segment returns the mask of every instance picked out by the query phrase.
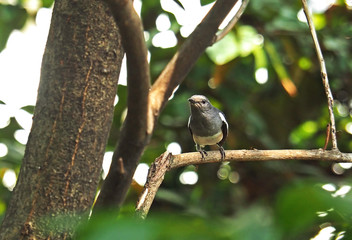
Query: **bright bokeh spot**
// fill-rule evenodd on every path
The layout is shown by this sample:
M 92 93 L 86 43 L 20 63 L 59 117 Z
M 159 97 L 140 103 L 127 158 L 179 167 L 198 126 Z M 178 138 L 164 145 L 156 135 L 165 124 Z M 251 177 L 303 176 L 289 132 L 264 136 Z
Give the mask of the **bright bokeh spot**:
M 32 114 L 31 114 L 24 110 L 20 109 L 21 110 L 16 111 L 15 116 L 16 120 L 22 128 L 29 131 L 31 129 L 32 123 Z
M 0 144 L 0 157 L 3 157 L 7 155 L 8 153 L 8 149 L 6 145 L 7 144 L 1 143 Z
M 12 191 L 16 184 L 16 181 L 17 179 L 15 171 L 11 169 L 7 169 L 4 174 L 2 180 L 3 185 L 10 191 Z
M 350 169 L 352 167 L 352 163 L 339 163 L 340 166 L 345 169 Z
M 352 134 L 352 122 L 349 122 L 345 125 L 345 128 L 346 132 L 349 132 L 347 133 Z
M 336 102 L 336 107 L 338 114 L 342 117 L 347 117 L 349 115 L 349 111 L 348 106 L 337 101 Z
M 139 185 L 144 186 L 144 185 L 146 182 L 149 169 L 149 166 L 145 163 L 140 163 L 137 167 L 135 172 L 133 178 Z
M 257 83 L 261 84 L 265 84 L 268 80 L 268 72 L 267 68 L 260 68 L 255 71 L 255 78 L 257 82 Z
M 329 227 L 326 227 L 320 230 L 318 234 L 313 238 L 310 239 L 313 240 L 328 240 L 333 239 L 331 238 L 335 235 L 332 233 L 334 233 L 336 229 L 333 227 L 331 226 L 327 226 Z
M 134 8 L 138 15 L 140 16 L 142 7 L 142 1 L 140 0 L 134 0 L 133 3 Z
M 177 21 L 181 26 L 180 31 L 181 35 L 186 38 L 191 34 L 196 27 L 201 21 L 210 9 L 212 7 L 213 3 L 202 6 L 201 5 L 199 0 L 180 0 L 184 9 L 181 8 L 175 1 L 171 0 L 161 0 L 160 3 L 163 10 L 173 13 Z
M 174 155 L 180 154 L 182 151 L 182 149 L 179 143 L 175 142 L 170 143 L 167 147 L 167 151 L 173 154 Z
M 160 31 L 165 31 L 169 30 L 170 26 L 171 28 L 171 23 L 169 18 L 167 14 L 163 13 L 159 15 L 156 20 L 156 28 Z
M 160 32 L 156 34 L 155 35 L 152 40 L 152 44 L 156 47 L 164 48 L 170 48 L 176 46 L 177 42 L 177 39 L 173 31 L 169 30 L 161 32 Z
M 181 174 L 179 178 L 180 182 L 185 185 L 193 185 L 197 183 L 198 179 L 198 174 L 196 172 L 192 171 L 186 171 L 182 173 Z
M 352 0 L 345 0 L 345 2 L 347 9 L 351 10 L 352 8 Z
M 336 1 L 337 0 L 309 0 L 308 3 L 309 7 L 311 8 L 313 13 L 323 13 L 329 9 Z
M 329 214 L 327 212 L 323 211 L 318 211 L 317 214 L 318 217 L 325 217 Z
M 104 154 L 103 165 L 103 179 L 105 179 L 109 172 L 112 159 L 112 155 L 115 153 L 111 152 L 107 152 Z
M 221 29 L 225 28 L 235 15 L 238 11 L 242 3 L 242 1 L 240 1 L 242 0 L 238 1 L 230 11 L 229 13 L 223 21 L 219 27 L 219 29 Z
M 349 193 L 351 189 L 351 186 L 347 185 L 345 185 L 341 187 L 333 194 L 331 195 L 334 197 L 345 197 L 347 193 Z
M 298 13 L 297 14 L 297 18 L 300 22 L 307 23 L 307 20 L 305 15 L 303 9 L 300 9 Z
M 328 10 L 336 1 L 337 0 L 310 0 L 309 2 L 308 0 L 308 5 L 312 13 L 317 14 L 321 14 Z M 317 29 L 321 29 L 325 24 L 321 18 L 315 18 L 313 15 L 314 24 Z M 306 17 L 304 12 L 301 8 L 297 14 L 297 17 L 300 22 L 308 23 L 307 22 Z
M 119 99 L 118 95 L 115 95 L 114 104 L 114 106 L 116 106 L 119 100 Z
M 102 178 L 105 179 L 109 171 L 111 165 L 113 153 L 112 151 L 107 151 L 109 152 L 105 152 L 103 160 L 102 169 L 103 169 Z
M 24 145 L 27 143 L 29 134 L 31 132 L 28 130 L 23 129 L 19 129 L 15 131 L 14 136 L 16 140 L 20 143 Z
M 322 187 L 322 189 L 323 189 L 327 191 L 332 192 L 336 191 L 336 186 L 334 184 L 330 183 L 326 184 L 325 183 Z
M 6 104 L 16 109 L 29 105 L 35 105 L 36 98 L 40 75 L 40 70 L 42 58 L 47 37 L 51 18 L 51 9 L 42 8 L 38 12 L 36 18 L 38 24 L 28 21 L 23 31 L 14 30 L 8 40 L 6 48 L 0 53 L 0 66 L 2 66 L 0 73 L 0 100 L 4 101 Z

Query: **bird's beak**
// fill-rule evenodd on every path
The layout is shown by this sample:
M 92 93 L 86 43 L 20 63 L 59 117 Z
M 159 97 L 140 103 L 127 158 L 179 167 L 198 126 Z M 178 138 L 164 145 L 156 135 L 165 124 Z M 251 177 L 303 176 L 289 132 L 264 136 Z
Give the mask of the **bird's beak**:
M 196 103 L 195 102 L 192 98 L 189 98 L 188 101 L 192 104 Z

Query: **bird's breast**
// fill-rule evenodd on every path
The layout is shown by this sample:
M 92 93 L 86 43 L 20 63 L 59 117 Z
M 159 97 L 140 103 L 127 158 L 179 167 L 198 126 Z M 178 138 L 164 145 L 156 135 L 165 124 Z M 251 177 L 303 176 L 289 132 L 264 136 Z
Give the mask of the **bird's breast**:
M 211 136 L 198 136 L 194 134 L 193 133 L 193 138 L 194 142 L 198 144 L 199 145 L 203 146 L 208 145 L 214 145 L 218 143 L 222 140 L 223 136 L 223 135 L 222 131 L 219 132 Z

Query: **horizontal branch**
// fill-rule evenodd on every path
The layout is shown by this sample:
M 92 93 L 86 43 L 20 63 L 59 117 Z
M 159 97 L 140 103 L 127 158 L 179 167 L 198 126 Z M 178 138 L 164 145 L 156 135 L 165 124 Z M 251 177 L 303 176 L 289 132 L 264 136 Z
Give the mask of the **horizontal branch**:
M 226 155 L 225 161 L 262 161 L 285 160 L 309 160 L 322 161 L 345 162 L 352 162 L 352 153 L 343 153 L 339 151 L 335 150 L 329 150 L 329 151 L 321 149 L 307 150 L 290 150 L 284 149 L 286 150 L 229 150 L 225 151 Z M 171 164 L 169 168 L 177 168 L 183 166 L 195 164 L 199 164 L 221 162 L 221 156 L 219 151 L 209 151 L 207 157 L 202 161 L 201 156 L 198 152 L 185 153 L 173 156 Z
M 172 155 L 166 151 L 154 161 L 151 167 L 150 167 L 146 183 L 138 201 L 135 216 L 141 219 L 145 219 L 148 213 L 159 187 L 161 184 L 167 171 L 171 169 L 189 165 L 222 162 L 219 151 L 209 151 L 204 161 L 201 157 L 201 153 L 197 152 L 185 153 L 176 155 Z M 279 161 L 288 160 L 308 160 L 317 161 L 340 162 L 352 162 L 352 153 L 343 153 L 337 150 L 331 150 L 315 149 L 313 150 L 229 150 L 225 151 L 226 155 L 225 161 L 271 161 L 275 160 Z

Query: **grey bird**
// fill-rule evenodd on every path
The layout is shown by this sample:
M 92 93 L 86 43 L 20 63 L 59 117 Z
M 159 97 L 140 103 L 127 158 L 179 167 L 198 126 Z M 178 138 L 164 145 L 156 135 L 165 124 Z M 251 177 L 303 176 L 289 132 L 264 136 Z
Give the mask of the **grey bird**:
M 200 152 L 203 160 L 205 159 L 206 152 L 203 148 L 207 145 L 218 145 L 222 160 L 226 159 L 225 158 L 225 152 L 222 146 L 226 139 L 228 134 L 228 124 L 223 113 L 219 109 L 215 108 L 205 96 L 201 95 L 194 95 L 188 99 L 190 106 L 191 115 L 190 115 L 188 123 L 188 127 L 191 134 L 196 145 L 196 150 Z

